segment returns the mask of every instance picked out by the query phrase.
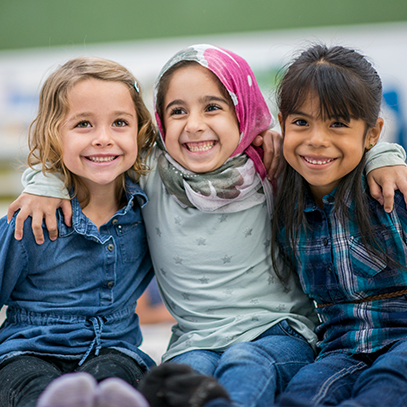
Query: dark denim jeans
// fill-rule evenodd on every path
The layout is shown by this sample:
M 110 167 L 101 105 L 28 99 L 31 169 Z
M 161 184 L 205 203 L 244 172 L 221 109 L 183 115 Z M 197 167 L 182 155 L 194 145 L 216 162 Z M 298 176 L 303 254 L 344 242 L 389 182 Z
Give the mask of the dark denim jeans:
M 342 354 L 332 353 L 300 370 L 290 383 L 279 401 L 280 406 L 315 406 L 366 407 L 407 407 L 407 338 L 394 343 L 387 351 L 375 355 L 353 356 Z
M 52 357 L 40 357 L 32 355 L 23 355 L 12 357 L 0 365 L 0 407 L 35 407 L 38 399 L 40 395 L 50 382 L 63 374 L 73 372 L 87 372 L 94 376 L 98 382 L 110 377 L 119 377 L 137 388 L 139 381 L 146 372 L 132 358 L 118 351 L 110 349 L 102 349 L 98 356 L 90 355 L 83 365 L 78 367 L 79 360 L 64 360 Z
M 186 363 L 202 374 L 213 376 L 224 386 L 236 406 L 253 407 L 260 407 L 272 405 L 275 400 L 276 395 L 283 391 L 289 381 L 300 369 L 314 360 L 314 354 L 312 349 L 305 339 L 290 327 L 285 320 L 269 329 L 253 341 L 234 344 L 223 352 L 218 352 L 203 350 L 190 351 L 175 357 L 169 362 L 174 363 Z

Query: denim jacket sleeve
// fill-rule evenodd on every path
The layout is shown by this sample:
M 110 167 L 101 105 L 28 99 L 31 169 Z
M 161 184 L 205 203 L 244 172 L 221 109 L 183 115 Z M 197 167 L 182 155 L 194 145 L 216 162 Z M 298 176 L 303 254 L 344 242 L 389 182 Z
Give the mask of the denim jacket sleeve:
M 381 167 L 397 165 L 406 165 L 406 153 L 403 147 L 395 143 L 379 142 L 371 150 L 366 153 L 366 163 L 365 168 L 366 174 L 373 170 Z
M 27 270 L 28 255 L 24 249 L 24 245 L 22 241 L 18 241 L 14 239 L 15 219 L 15 215 L 8 225 L 7 222 L 7 217 L 0 218 L 0 307 L 6 303 L 19 280 L 24 277 L 24 271 Z
M 70 199 L 69 193 L 65 187 L 63 182 L 59 174 L 55 173 L 50 173 L 46 175 L 42 172 L 40 166 L 36 166 L 35 169 L 27 168 L 24 172 L 22 178 L 22 183 L 24 187 L 23 192 L 31 194 L 57 198 L 64 199 Z

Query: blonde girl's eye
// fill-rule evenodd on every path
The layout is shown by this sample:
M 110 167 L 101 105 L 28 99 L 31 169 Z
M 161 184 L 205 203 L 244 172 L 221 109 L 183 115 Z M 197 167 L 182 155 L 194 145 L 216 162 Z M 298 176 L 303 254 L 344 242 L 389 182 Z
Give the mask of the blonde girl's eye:
M 79 122 L 74 126 L 77 128 L 87 128 L 91 127 L 91 125 L 89 121 L 84 120 Z
M 128 122 L 125 120 L 121 119 L 117 119 L 113 124 L 114 127 L 123 127 L 128 126 Z

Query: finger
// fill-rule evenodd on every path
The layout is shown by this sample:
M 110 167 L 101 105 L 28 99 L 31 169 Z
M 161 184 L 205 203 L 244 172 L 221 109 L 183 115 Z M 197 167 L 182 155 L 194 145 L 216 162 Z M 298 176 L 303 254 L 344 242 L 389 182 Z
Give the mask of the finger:
M 274 162 L 274 143 L 272 138 L 270 134 L 270 132 L 267 133 L 263 139 L 263 145 L 262 145 L 264 153 L 263 159 L 263 163 L 267 171 L 268 177 L 273 176 L 275 169 L 273 166 Z M 271 176 L 270 174 L 271 171 Z
M 58 235 L 57 220 L 55 214 L 56 213 L 49 213 L 45 215 L 45 223 L 48 231 L 49 239 L 53 241 L 57 239 Z M 43 235 L 42 227 L 41 231 Z
M 64 221 L 67 226 L 72 226 L 72 206 L 70 201 L 68 200 L 62 200 L 61 204 L 60 205 L 61 208 L 64 216 Z
M 395 185 L 393 189 L 392 187 L 386 185 L 382 190 L 384 204 L 383 202 L 384 210 L 388 213 L 389 213 L 393 210 L 394 198 L 394 196 L 396 187 Z
M 36 243 L 40 245 L 45 242 L 44 241 L 44 236 L 42 227 L 43 221 L 43 213 L 41 212 L 35 212 L 32 216 L 32 229 L 35 239 Z
M 7 213 L 7 223 L 9 223 L 14 215 L 15 212 L 21 207 L 17 201 L 18 201 L 18 199 L 14 201 L 9 205 Z
M 20 210 L 20 211 L 16 217 L 15 221 L 15 225 L 14 236 L 16 240 L 21 240 L 23 237 L 23 231 L 24 223 L 27 218 L 29 215 L 28 213 L 23 210 Z
M 370 195 L 375 199 L 376 199 L 382 206 L 384 202 L 384 198 L 383 196 L 381 187 L 375 182 L 374 178 L 368 175 L 367 179 L 369 187 Z
M 256 136 L 252 143 L 254 146 L 258 147 L 262 146 L 263 142 L 263 137 L 261 135 L 257 135 L 259 136 Z
M 277 178 L 278 174 L 278 171 L 282 164 L 281 162 L 282 160 L 281 153 L 282 155 L 282 138 L 281 134 L 277 132 L 273 132 L 273 158 L 269 171 L 268 175 L 270 180 L 274 178 Z

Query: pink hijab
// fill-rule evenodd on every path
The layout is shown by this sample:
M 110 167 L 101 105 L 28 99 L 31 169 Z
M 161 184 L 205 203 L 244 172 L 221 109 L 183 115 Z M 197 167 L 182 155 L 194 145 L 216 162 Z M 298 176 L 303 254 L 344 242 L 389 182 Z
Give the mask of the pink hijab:
M 231 157 L 244 153 L 253 161 L 256 170 L 263 181 L 267 173 L 262 161 L 262 148 L 254 148 L 251 144 L 256 136 L 274 125 L 274 120 L 263 97 L 251 68 L 245 60 L 232 52 L 210 45 L 200 44 L 191 46 L 178 52 L 168 61 L 159 74 L 154 87 L 154 103 L 155 105 L 158 85 L 163 75 L 170 67 L 183 60 L 195 61 L 215 74 L 228 92 L 234 104 L 236 114 L 240 127 L 240 142 Z M 156 110 L 155 115 L 163 142 L 165 137 L 161 121 Z

